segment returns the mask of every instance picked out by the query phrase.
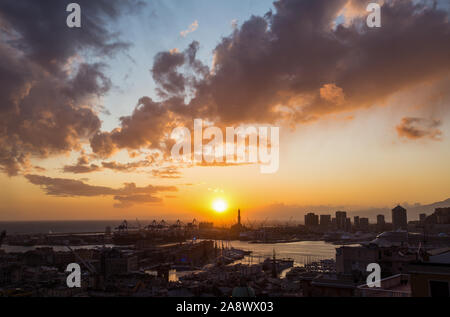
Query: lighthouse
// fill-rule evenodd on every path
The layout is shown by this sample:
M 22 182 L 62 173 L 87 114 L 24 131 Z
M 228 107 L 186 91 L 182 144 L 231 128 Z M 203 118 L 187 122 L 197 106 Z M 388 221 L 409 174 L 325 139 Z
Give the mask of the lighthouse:
M 238 209 L 237 224 L 240 225 L 241 225 L 241 220 L 240 209 Z

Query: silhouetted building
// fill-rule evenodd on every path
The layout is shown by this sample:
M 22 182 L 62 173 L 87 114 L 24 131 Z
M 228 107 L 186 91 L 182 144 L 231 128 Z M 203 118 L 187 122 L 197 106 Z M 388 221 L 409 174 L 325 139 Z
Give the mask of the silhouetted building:
M 373 244 L 368 246 L 355 246 L 357 247 L 344 246 L 336 249 L 336 272 L 339 274 L 352 275 L 357 272 L 365 276 L 369 274 L 367 271 L 367 266 L 371 263 L 378 263 L 382 269 L 382 277 L 386 277 L 394 274 L 398 274 L 406 271 L 408 264 L 416 259 L 416 252 L 409 252 L 407 248 L 401 247 L 379 247 Z
M 419 215 L 419 221 L 423 223 L 425 220 L 427 216 L 425 213 L 423 213 Z
M 384 231 L 385 225 L 385 216 L 383 215 L 377 215 L 377 227 L 378 231 Z
M 127 274 L 133 271 L 137 271 L 139 267 L 138 262 L 138 257 L 132 253 L 126 252 L 122 252 L 117 249 L 110 249 L 102 252 L 100 263 L 103 276 L 107 277 L 115 275 Z
M 399 229 L 403 230 L 407 230 L 407 210 L 402 207 L 398 205 L 393 209 L 392 210 L 392 218 L 393 230 L 399 230 Z
M 336 218 L 334 216 L 331 221 L 333 229 L 334 228 L 338 227 L 337 226 Z
M 435 209 L 435 213 L 437 217 L 437 224 L 450 224 L 450 207 L 445 207 L 447 208 L 437 208 Z
M 359 216 L 354 216 L 354 225 L 355 227 L 359 227 L 360 223 L 360 220 Z
M 429 252 L 428 257 L 421 262 L 416 261 L 409 265 L 408 270 L 411 276 L 411 288 L 413 297 L 444 297 L 448 298 L 450 295 L 450 251 L 447 249 L 442 250 L 437 249 L 437 250 Z
M 351 232 L 352 228 L 351 220 L 350 218 L 346 218 L 346 220 L 345 231 L 350 232 Z
M 337 229 L 341 230 L 345 230 L 346 228 L 346 222 L 347 216 L 345 211 L 336 211 L 336 223 Z
M 309 213 L 305 215 L 305 226 L 307 227 L 311 227 L 318 226 L 319 224 L 319 216 L 314 214 L 315 213 Z
M 331 219 L 331 215 L 320 215 L 320 226 L 324 228 L 327 228 L 331 227 L 332 222 Z
M 238 210 L 237 219 L 237 223 L 235 225 L 231 226 L 231 231 L 236 232 L 234 233 L 239 233 L 243 231 L 244 231 L 244 227 L 241 223 L 241 213 L 239 208 Z
M 237 223 L 240 225 L 241 225 L 241 220 L 240 209 L 238 209 Z
M 360 218 L 360 230 L 364 231 L 368 231 L 369 229 L 369 219 L 367 218 Z
M 199 230 L 209 230 L 213 229 L 214 225 L 212 222 L 200 222 L 199 225 Z

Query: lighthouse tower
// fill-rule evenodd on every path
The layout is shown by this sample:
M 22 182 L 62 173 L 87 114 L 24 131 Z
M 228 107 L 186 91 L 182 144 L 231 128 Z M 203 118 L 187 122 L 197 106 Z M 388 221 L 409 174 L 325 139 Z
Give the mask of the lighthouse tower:
M 240 209 L 238 209 L 238 214 L 237 221 L 238 225 L 241 225 L 241 220 Z

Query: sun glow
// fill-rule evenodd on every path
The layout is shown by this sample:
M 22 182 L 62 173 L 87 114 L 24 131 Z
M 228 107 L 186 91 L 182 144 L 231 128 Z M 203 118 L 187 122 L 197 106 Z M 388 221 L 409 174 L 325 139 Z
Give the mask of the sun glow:
M 225 211 L 228 207 L 226 201 L 225 201 L 222 199 L 217 199 L 213 201 L 212 206 L 213 210 L 219 213 L 221 213 Z

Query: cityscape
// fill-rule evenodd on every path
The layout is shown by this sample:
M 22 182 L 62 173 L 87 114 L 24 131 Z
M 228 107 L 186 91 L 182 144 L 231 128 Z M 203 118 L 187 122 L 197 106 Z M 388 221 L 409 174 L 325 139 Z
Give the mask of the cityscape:
M 47 298 L 116 298 L 104 306 L 120 305 L 120 298 L 142 298 L 144 306 L 179 312 L 277 312 L 310 303 L 315 309 L 327 306 L 337 310 L 365 298 L 405 298 L 413 309 L 417 297 L 450 298 L 450 4 L 448 0 L 63 0 L 0 0 L 0 299 L 16 307 L 25 306 L 10 299 Z M 335 305 L 323 305 L 312 298 L 336 300 Z
M 114 228 L 107 226 L 103 232 L 78 233 L 21 234 L 8 235 L 4 231 L 0 241 L 8 246 L 0 251 L 1 294 L 5 296 L 48 296 L 52 297 L 83 296 L 107 297 L 116 296 L 157 297 L 338 297 L 403 297 L 448 296 L 450 249 L 450 207 L 438 208 L 431 215 L 420 214 L 420 219 L 408 221 L 406 209 L 397 205 L 392 211 L 392 222 L 386 222 L 384 215 L 377 215 L 377 223 L 370 223 L 367 218 L 348 218 L 345 211 L 336 211 L 335 216 L 307 213 L 303 225 L 289 224 L 274 226 L 265 223 L 244 225 L 241 221 L 241 210 L 237 211 L 236 223 L 229 227 L 216 227 L 210 222 L 168 222 L 154 220 L 145 226 L 136 220 L 138 226 L 132 226 L 125 220 Z M 284 257 L 278 253 L 289 246 L 298 250 L 303 249 L 298 243 L 326 243 L 336 252 L 331 258 L 315 253 L 314 244 L 305 256 Z M 66 267 L 77 262 L 83 265 L 81 287 L 68 289 Z M 369 287 L 365 281 L 371 272 L 366 270 L 370 263 L 378 263 L 381 268 L 381 287 Z

